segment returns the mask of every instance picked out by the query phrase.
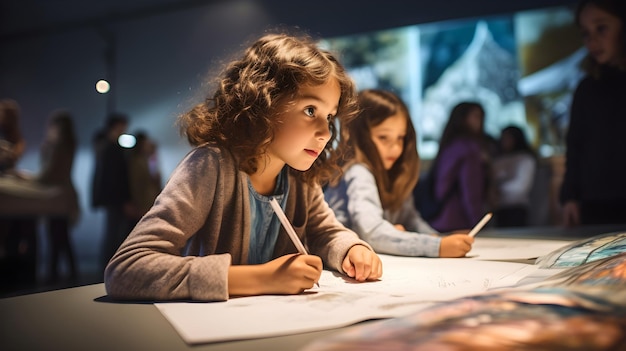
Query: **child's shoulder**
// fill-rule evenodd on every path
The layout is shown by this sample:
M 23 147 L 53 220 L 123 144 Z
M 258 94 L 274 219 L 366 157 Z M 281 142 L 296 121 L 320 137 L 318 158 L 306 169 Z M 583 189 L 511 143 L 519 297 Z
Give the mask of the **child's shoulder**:
M 192 163 L 196 163 L 200 162 L 205 163 L 222 163 L 226 162 L 229 163 L 233 161 L 233 158 L 230 152 L 225 148 L 219 145 L 212 143 L 205 143 L 200 145 L 193 147 L 187 154 L 183 160 L 183 163 L 191 162 Z
M 344 173 L 361 173 L 365 172 L 367 173 L 371 173 L 369 166 L 364 163 L 359 162 L 355 162 L 350 164 L 344 168 Z
M 205 143 L 195 146 L 190 150 L 188 154 L 194 154 L 207 155 L 211 154 L 218 155 L 222 155 L 226 154 L 231 155 L 225 147 L 218 144 L 209 142 L 205 142 Z
M 369 166 L 363 163 L 356 162 L 344 168 L 343 174 L 345 179 L 354 178 L 361 178 L 365 177 L 369 178 L 373 178 L 374 176 Z
M 202 144 L 192 148 L 178 164 L 171 177 L 183 182 L 192 183 L 203 183 L 210 182 L 210 179 L 236 179 L 235 175 L 237 174 L 238 170 L 236 163 L 230 152 L 226 149 L 219 146 L 208 144 Z

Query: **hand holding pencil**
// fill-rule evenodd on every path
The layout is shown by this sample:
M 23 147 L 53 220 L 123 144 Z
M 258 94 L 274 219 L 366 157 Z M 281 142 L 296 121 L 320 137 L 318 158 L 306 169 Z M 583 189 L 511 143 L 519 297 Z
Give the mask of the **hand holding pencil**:
M 379 279 L 382 275 L 382 263 L 379 257 L 372 251 L 368 248 L 362 245 L 355 245 L 349 249 L 347 254 L 342 263 L 342 268 L 348 276 L 358 281 L 370 281 Z M 308 255 L 306 249 L 300 240 L 276 199 L 272 198 L 270 201 L 271 206 L 278 217 L 290 238 L 299 252 L 304 255 Z M 320 283 L 316 283 L 318 287 Z
M 305 247 L 297 235 L 297 234 L 279 204 L 275 198 L 271 198 L 270 204 L 292 242 L 300 254 L 305 255 L 309 255 Z M 319 284 L 317 281 L 316 284 L 319 288 Z
M 470 237 L 474 237 L 486 224 L 492 217 L 492 213 L 487 213 L 475 226 L 468 234 Z
M 439 257 L 464 257 L 471 249 L 474 242 L 474 237 L 486 224 L 492 218 L 492 213 L 487 213 L 467 234 L 463 233 L 456 233 L 443 237 L 441 241 L 440 248 Z
M 443 237 L 440 244 L 439 257 L 464 257 L 471 249 L 474 242 L 474 237 L 484 226 L 491 218 L 492 214 L 488 212 L 478 223 L 478 224 L 467 233 L 456 233 L 449 235 Z

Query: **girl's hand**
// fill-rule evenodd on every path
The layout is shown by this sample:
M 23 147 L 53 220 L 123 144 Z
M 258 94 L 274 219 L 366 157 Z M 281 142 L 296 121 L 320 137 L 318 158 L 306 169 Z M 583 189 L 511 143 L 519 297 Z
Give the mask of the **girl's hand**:
M 254 265 L 231 265 L 228 274 L 228 290 L 230 296 L 245 296 L 271 294 L 297 294 L 311 288 L 320 278 L 323 266 L 320 257 L 311 255 L 289 254 L 275 259 L 264 264 Z
M 264 293 L 273 294 L 297 294 L 313 287 L 314 284 L 319 281 L 323 267 L 322 261 L 320 257 L 312 255 L 290 254 L 275 259 L 262 265 L 266 275 L 265 281 L 268 290 Z
M 382 263 L 379 257 L 373 251 L 362 245 L 354 245 L 348 252 L 342 263 L 342 269 L 348 276 L 357 280 L 357 281 L 376 280 L 382 276 Z
M 474 241 L 474 238 L 469 236 L 466 234 L 452 234 L 442 238 L 440 245 L 439 253 L 439 257 L 464 257 L 467 252 L 469 252 Z

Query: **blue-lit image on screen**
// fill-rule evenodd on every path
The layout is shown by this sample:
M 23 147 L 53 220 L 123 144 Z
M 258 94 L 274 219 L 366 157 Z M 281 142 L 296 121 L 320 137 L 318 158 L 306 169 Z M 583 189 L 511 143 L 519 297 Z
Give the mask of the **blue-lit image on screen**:
M 486 110 L 485 131 L 497 138 L 502 128 L 512 124 L 522 127 L 543 157 L 564 152 L 564 137 L 567 126 L 571 96 L 581 75 L 578 63 L 584 54 L 579 34 L 574 24 L 572 8 L 556 7 L 483 18 L 461 19 L 415 25 L 322 40 L 321 45 L 337 53 L 357 84 L 357 89 L 378 88 L 392 90 L 401 96 L 409 107 L 419 138 L 418 148 L 422 159 L 432 159 L 437 151 L 439 138 L 453 106 L 462 101 L 475 101 L 481 103 Z

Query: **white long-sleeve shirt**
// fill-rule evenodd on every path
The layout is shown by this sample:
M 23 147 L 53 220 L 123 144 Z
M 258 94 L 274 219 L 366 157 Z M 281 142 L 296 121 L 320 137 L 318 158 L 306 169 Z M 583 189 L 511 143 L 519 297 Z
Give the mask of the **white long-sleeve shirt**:
M 530 202 L 530 193 L 535 176 L 536 166 L 536 161 L 533 156 L 527 153 L 515 153 L 513 154 L 498 157 L 493 160 L 492 165 L 494 172 L 494 179 L 496 183 L 498 192 L 498 207 L 506 207 L 514 205 L 528 205 Z

